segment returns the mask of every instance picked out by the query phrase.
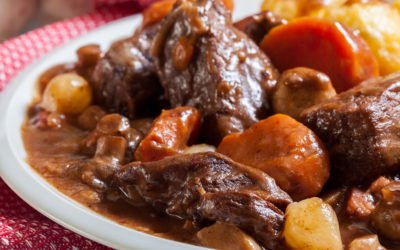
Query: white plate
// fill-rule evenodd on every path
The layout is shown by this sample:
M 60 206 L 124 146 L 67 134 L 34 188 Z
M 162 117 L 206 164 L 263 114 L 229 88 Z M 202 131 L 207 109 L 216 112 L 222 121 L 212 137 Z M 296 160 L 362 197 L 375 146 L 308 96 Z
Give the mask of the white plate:
M 99 43 L 103 49 L 107 49 L 111 42 L 120 38 L 128 36 L 139 25 L 141 18 L 138 14 L 109 24 L 80 37 L 55 50 L 31 65 L 14 79 L 1 95 L 0 102 L 0 175 L 7 184 L 25 201 L 41 213 L 54 221 L 79 234 L 110 247 L 120 249 L 160 249 L 160 245 L 164 249 L 205 249 L 194 246 L 160 238 L 143 233 L 120 225 L 95 213 L 69 198 L 51 186 L 26 163 L 26 152 L 23 145 L 20 130 L 24 120 L 27 107 L 32 100 L 34 85 L 39 75 L 51 66 L 61 63 L 76 61 L 75 54 L 76 49 L 85 44 L 92 43 Z M 262 0 L 235 0 L 235 7 L 234 18 L 236 19 L 258 12 Z

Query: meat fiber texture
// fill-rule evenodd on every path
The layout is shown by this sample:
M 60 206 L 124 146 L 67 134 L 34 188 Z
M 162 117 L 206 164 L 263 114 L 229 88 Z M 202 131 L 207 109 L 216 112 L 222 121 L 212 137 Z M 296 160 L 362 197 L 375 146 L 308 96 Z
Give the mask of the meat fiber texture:
M 149 51 L 153 39 L 158 30 L 157 25 L 147 27 L 141 27 L 136 31 L 132 37 L 115 42 L 96 66 L 92 78 L 92 83 L 94 92 L 95 102 L 111 112 L 117 112 L 129 117 L 134 118 L 147 115 L 152 112 L 152 107 L 157 112 L 159 99 L 163 91 L 161 86 L 155 73 L 155 66 Z M 143 114 L 144 110 L 149 113 Z
M 330 153 L 332 173 L 331 177 L 334 182 L 352 184 L 374 179 L 381 175 L 392 173 L 397 170 L 400 164 L 400 74 L 396 73 L 385 77 L 368 80 L 353 88 L 321 104 L 314 106 L 303 112 L 301 120 L 315 132 L 325 143 Z
M 175 7 L 161 24 L 160 30 L 155 39 L 152 51 L 156 59 L 158 75 L 164 88 L 166 97 L 169 101 L 172 107 L 183 106 L 193 106 L 200 110 L 204 118 L 204 122 L 202 130 L 206 142 L 217 145 L 222 138 L 229 134 L 242 131 L 271 113 L 268 95 L 277 82 L 278 74 L 268 58 L 250 38 L 233 26 L 230 14 L 218 1 L 193 0 L 191 1 L 178 1 Z
M 280 189 L 272 178 L 260 170 L 237 163 L 218 153 L 209 152 L 168 157 L 160 161 L 143 163 L 137 162 L 129 164 L 117 173 L 115 180 L 116 186 L 120 188 L 130 201 L 137 206 L 150 205 L 174 217 L 191 220 L 200 225 L 204 222 L 220 221 L 233 224 L 252 235 L 268 249 L 273 249 L 280 239 L 284 221 L 284 209 L 292 201 L 289 195 Z

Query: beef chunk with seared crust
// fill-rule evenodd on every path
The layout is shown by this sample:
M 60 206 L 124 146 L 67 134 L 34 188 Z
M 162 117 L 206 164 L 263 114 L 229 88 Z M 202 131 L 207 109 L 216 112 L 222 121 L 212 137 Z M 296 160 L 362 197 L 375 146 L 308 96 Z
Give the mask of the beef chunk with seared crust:
M 155 36 L 158 30 L 158 25 L 147 27 L 140 27 L 132 37 L 115 42 L 106 54 L 100 60 L 96 66 L 91 81 L 94 93 L 95 102 L 111 112 L 117 112 L 131 118 L 135 118 L 139 116 L 150 115 L 142 111 L 157 113 L 161 109 L 157 106 L 162 95 L 163 91 L 155 71 L 155 67 L 153 59 L 149 51 L 151 43 Z
M 189 0 L 185 1 L 178 1 L 174 8 L 164 20 L 160 27 L 160 31 L 156 37 L 152 51 L 157 59 L 157 70 L 167 98 L 173 107 L 182 106 L 194 106 L 203 113 L 204 121 L 203 130 L 206 142 L 217 145 L 222 138 L 229 134 L 242 131 L 258 121 L 266 117 L 271 111 L 268 99 L 268 94 L 276 84 L 278 74 L 268 58 L 250 38 L 233 26 L 230 14 L 218 1 L 202 0 Z
M 220 154 L 210 152 L 187 155 L 180 155 L 166 158 L 160 161 L 147 163 L 137 162 L 129 164 L 116 174 L 115 183 L 126 195 L 131 204 L 142 205 L 149 205 L 172 216 L 192 220 L 199 223 L 213 221 L 219 221 L 231 223 L 251 234 L 268 249 L 272 249 L 281 237 L 281 232 L 284 220 L 284 209 L 291 201 L 290 196 L 280 189 L 272 178 L 260 170 L 239 164 Z
M 332 172 L 332 177 L 335 182 L 358 183 L 376 178 L 381 175 L 388 174 L 396 170 L 400 165 L 400 74 L 396 73 L 385 77 L 368 80 L 353 88 L 325 102 L 312 107 L 304 111 L 301 116 L 301 120 L 308 126 L 324 141 L 330 152 Z

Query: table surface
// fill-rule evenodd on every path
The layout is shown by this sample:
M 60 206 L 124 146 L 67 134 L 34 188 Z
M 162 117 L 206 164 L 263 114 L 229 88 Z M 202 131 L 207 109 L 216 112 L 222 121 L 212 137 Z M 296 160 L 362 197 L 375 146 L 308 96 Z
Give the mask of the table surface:
M 95 28 L 122 17 L 138 12 L 143 6 L 148 4 L 150 0 L 138 0 L 135 2 L 124 0 L 109 0 L 113 5 L 102 5 L 93 12 L 85 15 L 61 21 L 47 25 L 6 41 L 0 44 L 0 92 L 14 76 L 28 65 L 56 47 L 70 40 Z M 108 248 L 83 237 L 68 230 L 48 219 L 33 209 L 22 200 L 0 179 L 0 249 L 108 249 Z M 45 21 L 37 19 L 28 26 L 25 31 L 27 31 L 50 21 Z M 106 3 L 108 0 L 98 0 Z

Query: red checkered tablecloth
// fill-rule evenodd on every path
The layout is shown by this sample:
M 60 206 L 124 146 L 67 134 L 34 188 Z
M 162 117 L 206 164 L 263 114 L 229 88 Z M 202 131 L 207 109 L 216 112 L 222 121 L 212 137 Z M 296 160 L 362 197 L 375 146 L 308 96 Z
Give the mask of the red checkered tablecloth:
M 0 91 L 7 85 L 14 76 L 28 65 L 56 47 L 72 39 L 97 27 L 119 18 L 138 12 L 153 0 L 96 0 L 96 9 L 93 13 L 48 25 L 20 36 L 4 42 L 0 46 Z M 12 191 L 0 178 L 0 249 L 69 249 L 73 250 L 78 249 L 108 249 L 108 248 L 74 233 L 51 221 L 33 209 L 12 192 Z

